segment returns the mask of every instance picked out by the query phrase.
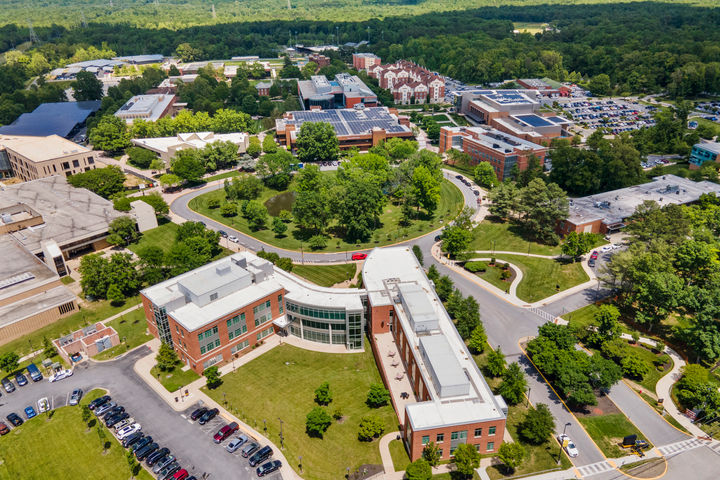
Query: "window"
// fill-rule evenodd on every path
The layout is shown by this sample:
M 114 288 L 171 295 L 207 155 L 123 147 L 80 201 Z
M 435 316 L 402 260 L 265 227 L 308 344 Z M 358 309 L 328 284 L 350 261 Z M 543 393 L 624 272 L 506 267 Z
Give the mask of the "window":
M 176 326 L 176 333 L 180 334 L 179 333 L 179 329 L 177 325 Z
M 73 160 L 72 163 L 74 168 L 78 168 L 80 165 L 78 160 Z
M 491 426 L 490 428 L 489 426 L 488 434 L 491 435 L 495 435 L 496 431 L 496 427 L 495 426 Z
M 481 437 L 482 435 L 482 428 L 476 428 L 474 432 L 474 437 Z
M 269 335 L 273 333 L 274 331 L 273 327 L 272 326 L 264 330 L 257 334 L 257 341 L 259 341 Z
M 486 447 L 486 451 L 493 451 L 494 449 L 494 442 L 488 442 Z
M 236 329 L 228 332 L 228 336 L 230 340 L 241 336 L 247 332 L 247 326 L 248 325 L 244 324 L 243 325 Z
M 438 450 L 439 456 L 441 459 L 443 455 L 443 449 L 440 449 Z
M 94 165 L 94 158 L 92 157 L 88 157 L 87 159 L 87 163 L 92 165 L 93 163 Z
M 70 169 L 70 165 L 69 162 L 62 162 L 62 166 L 63 170 L 66 170 Z
M 429 443 L 430 439 L 429 435 L 427 435 L 422 437 L 422 445 L 427 445 Z
M 239 343 L 231 348 L 231 354 L 233 354 L 242 350 L 248 347 L 249 345 L 249 340 L 245 340 L 245 341 Z
M 283 313 L 282 294 L 278 295 L 278 303 L 279 313 L 281 314 Z
M 436 443 L 443 443 L 444 441 L 444 433 L 440 433 L 436 435 Z
M 210 301 L 213 301 L 217 299 L 218 298 L 218 294 L 217 293 L 214 293 L 210 294 Z

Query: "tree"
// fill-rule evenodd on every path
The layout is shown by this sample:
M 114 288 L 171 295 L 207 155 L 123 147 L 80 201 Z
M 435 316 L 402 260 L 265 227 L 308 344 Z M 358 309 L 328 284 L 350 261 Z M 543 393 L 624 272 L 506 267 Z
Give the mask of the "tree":
M 323 122 L 306 122 L 301 125 L 296 141 L 298 161 L 304 162 L 316 162 L 333 161 L 337 159 L 339 151 L 339 142 L 334 129 L 329 123 Z
M 72 83 L 73 92 L 73 96 L 76 101 L 81 101 L 100 100 L 103 96 L 103 87 L 102 83 L 95 74 L 87 71 L 81 71 L 77 73 L 76 80 Z
M 129 158 L 129 163 L 141 169 L 147 169 L 151 164 L 157 157 L 154 152 L 140 147 L 131 147 L 125 150 Z
M 468 296 L 463 298 L 459 291 L 456 290 L 459 302 L 458 303 L 459 308 L 455 308 L 451 315 L 454 317 L 457 330 L 463 340 L 468 339 L 473 331 L 481 325 L 480 323 L 479 308 L 477 302 L 474 297 Z M 450 306 L 447 307 L 450 311 Z
M 136 458 L 134 453 L 131 449 L 126 452 L 126 458 L 131 474 L 131 478 L 135 478 L 136 469 L 140 465 L 136 463 Z
M 500 184 L 489 193 L 489 197 L 492 203 L 488 208 L 490 213 L 503 219 L 508 218 L 512 212 L 516 210 L 518 206 L 519 194 L 519 190 L 514 183 L 506 182 Z
M 646 362 L 637 356 L 628 356 L 623 359 L 621 363 L 623 374 L 628 377 L 638 380 L 642 380 L 649 372 L 650 368 Z
M 459 254 L 467 250 L 468 247 L 473 238 L 472 232 L 464 228 L 457 225 L 451 225 L 444 229 L 440 237 L 442 241 L 442 249 L 447 252 L 450 256 L 455 257 Z
M 246 152 L 248 154 L 255 158 L 257 158 L 262 152 L 261 143 L 257 136 L 250 136 L 249 143 Z
M 421 248 L 417 245 L 413 245 L 412 250 L 420 265 L 423 266 L 423 254 Z
M 330 203 L 329 188 L 327 182 L 316 165 L 309 165 L 301 170 L 297 177 L 297 195 L 291 211 L 296 221 L 302 228 L 309 229 L 316 232 L 323 232 L 328 225 L 332 217 L 332 213 L 330 209 Z
M 232 202 L 228 202 L 228 203 L 223 204 L 220 209 L 221 216 L 222 215 L 226 217 L 236 216 L 237 214 L 238 209 L 237 208 L 237 204 L 236 204 Z
M 139 239 L 141 234 L 138 231 L 136 222 L 132 217 L 126 216 L 121 216 L 111 221 L 109 225 L 108 232 L 107 242 L 112 245 L 123 247 L 135 242 Z
M 95 169 L 73 175 L 68 178 L 68 183 L 74 187 L 79 188 L 85 188 L 107 199 L 120 192 L 124 189 L 125 175 L 119 167 L 115 166 L 107 166 L 109 167 Z
M 115 284 L 110 284 L 106 294 L 106 298 L 111 301 L 111 305 L 116 306 L 123 305 L 125 298 L 122 292 L 119 287 Z
M 200 180 L 205 172 L 205 169 L 200 158 L 200 155 L 198 151 L 193 149 L 185 149 L 177 151 L 171 162 L 171 166 L 172 172 L 180 178 L 186 181 L 192 182 Z
M 113 208 L 118 211 L 123 212 L 127 212 L 131 210 L 132 206 L 129 198 L 124 196 L 113 199 Z
M 431 480 L 432 475 L 432 471 L 431 466 L 425 458 L 420 458 L 409 464 L 406 469 L 404 479 L 409 480 Z
M 375 438 L 379 437 L 384 432 L 384 426 L 382 421 L 375 415 L 371 415 L 362 417 L 359 426 L 358 438 L 362 441 L 371 441 Z
M 547 405 L 539 402 L 535 407 L 528 410 L 523 420 L 518 426 L 518 432 L 522 439 L 532 444 L 539 445 L 545 442 L 552 434 L 555 428 L 555 420 Z
M 178 185 L 183 181 L 180 177 L 174 174 L 165 174 L 159 177 L 159 181 L 161 185 L 165 188 L 173 187 Z
M 14 352 L 8 352 L 0 356 L 0 366 L 8 375 L 13 373 L 17 369 L 19 365 L 19 356 Z
M 438 295 L 441 301 L 445 301 L 449 298 L 452 293 L 453 289 L 453 283 L 449 276 L 443 274 L 435 283 L 435 288 Z
M 287 231 L 288 227 L 282 220 L 282 219 L 278 217 L 274 217 L 272 223 L 272 229 L 276 237 L 280 237 L 284 236 L 285 232 Z
M 562 254 L 572 257 L 573 261 L 577 258 L 589 252 L 592 247 L 592 243 L 589 240 L 591 239 L 584 233 L 577 234 L 574 230 L 566 235 L 561 247 Z
M 130 146 L 130 134 L 126 122 L 122 119 L 113 115 L 104 115 L 94 127 L 89 130 L 88 140 L 94 148 L 113 153 L 121 151 Z
M 601 337 L 605 341 L 613 340 L 620 337 L 621 331 L 621 327 L 619 322 L 620 312 L 614 305 L 609 305 L 601 305 L 594 316 L 594 320 L 597 325 L 597 332 Z
M 106 441 L 106 434 L 105 430 L 102 425 L 98 424 L 97 428 L 97 432 L 98 438 L 99 438 L 103 448 L 103 453 L 105 453 L 110 444 L 111 443 Z
M 498 458 L 505 466 L 508 472 L 513 472 L 522 462 L 525 452 L 524 448 L 518 442 L 505 442 L 500 447 L 498 451 Z
M 503 381 L 498 390 L 498 392 L 509 404 L 514 405 L 521 402 L 525 392 L 527 389 L 527 381 L 522 370 L 517 362 L 512 362 L 503 374 Z
M 372 383 L 366 399 L 366 403 L 369 407 L 374 408 L 378 408 L 389 404 L 390 400 L 390 395 L 389 391 L 385 388 L 383 384 L 379 383 Z
M 43 337 L 43 355 L 47 358 L 52 358 L 55 354 L 56 356 L 57 352 L 54 345 L 47 337 Z
M 468 347 L 475 353 L 480 353 L 484 352 L 485 347 L 487 343 L 487 335 L 481 323 L 473 330 L 470 336 L 468 343 Z
M 595 95 L 604 96 L 610 94 L 611 88 L 611 83 L 610 78 L 607 74 L 599 74 L 593 77 L 588 84 L 588 89 Z
M 474 470 L 479 467 L 481 457 L 474 445 L 464 443 L 459 445 L 458 445 L 454 452 L 454 459 L 457 470 L 459 472 L 467 477 L 473 475 Z
M 136 253 L 138 257 L 138 263 L 140 275 L 143 282 L 150 286 L 160 282 L 166 278 L 164 262 L 164 257 L 165 253 L 163 249 L 156 245 L 148 245 L 139 249 Z
M 87 426 L 92 415 L 92 412 L 88 406 L 89 405 L 83 404 L 81 407 L 81 419 L 83 423 Z
M 332 419 L 331 417 L 324 408 L 317 406 L 312 409 L 306 416 L 306 432 L 309 436 L 322 438 L 324 434 L 332 423 Z
M 179 362 L 179 358 L 176 352 L 172 346 L 165 342 L 161 342 L 158 352 L 155 358 L 157 366 L 160 370 L 164 372 L 173 370 Z
M 211 366 L 204 370 L 203 374 L 206 378 L 206 383 L 209 389 L 214 389 L 220 386 L 224 382 L 220 377 L 219 372 L 217 366 Z
M 188 43 L 182 43 L 177 46 L 175 51 L 175 55 L 183 62 L 190 62 L 198 60 L 202 54 L 201 50 L 193 47 Z
M 343 192 L 338 200 L 337 217 L 338 222 L 345 230 L 345 239 L 349 242 L 361 242 L 369 240 L 373 230 L 377 227 L 386 198 L 382 190 L 381 184 L 375 176 L 366 172 L 355 171 L 350 175 L 350 179 L 341 180 Z
M 521 189 L 520 205 L 521 221 L 528 235 L 548 243 L 557 243 L 557 237 L 555 230 L 556 223 L 560 220 L 567 218 L 569 211 L 569 204 L 567 196 L 561 188 L 554 183 L 546 184 L 543 180 L 538 178 L 531 181 L 526 188 Z
M 440 200 L 440 180 L 434 175 L 430 171 L 426 166 L 420 165 L 414 169 L 412 176 L 412 192 L 417 200 L 419 208 L 423 208 L 429 214 L 433 214 Z
M 262 181 L 257 176 L 248 174 L 236 177 L 232 180 L 232 183 L 228 182 L 225 188 L 227 198 L 231 199 L 248 200 L 253 200 L 260 196 L 263 190 Z
M 506 364 L 504 356 L 500 347 L 495 350 L 491 350 L 488 355 L 487 360 L 487 364 L 486 368 L 489 374 L 494 377 L 498 377 L 502 375 L 506 368 Z
M 332 394 L 330 390 L 329 382 L 323 382 L 315 391 L 315 402 L 321 405 L 328 405 L 332 400 Z
M 278 149 L 277 143 L 276 143 L 273 134 L 266 134 L 263 140 L 262 145 L 262 151 L 265 153 L 276 153 Z
M 482 161 L 478 163 L 474 170 L 473 178 L 476 184 L 482 187 L 491 189 L 498 185 L 498 180 L 494 169 L 489 162 Z
M 255 200 L 252 200 L 247 203 L 244 210 L 244 217 L 247 219 L 249 227 L 254 231 L 265 229 L 268 215 L 267 209 L 265 205 Z
M 159 193 L 154 192 L 150 194 L 140 197 L 140 200 L 143 201 L 153 207 L 156 215 L 165 215 L 169 213 L 169 206 Z
M 278 259 L 275 263 L 276 266 L 281 269 L 289 272 L 293 270 L 294 265 L 291 258 L 285 257 L 283 257 Z
M 434 467 L 438 465 L 441 459 L 441 454 L 439 446 L 434 442 L 431 441 L 424 446 L 422 453 L 422 458 L 427 461 L 429 465 Z
M 295 162 L 294 157 L 286 149 L 280 148 L 276 153 L 263 155 L 258 161 L 256 167 L 257 174 L 267 186 L 278 190 L 282 190 L 286 189 L 292 179 L 291 175 L 292 169 L 291 165 Z

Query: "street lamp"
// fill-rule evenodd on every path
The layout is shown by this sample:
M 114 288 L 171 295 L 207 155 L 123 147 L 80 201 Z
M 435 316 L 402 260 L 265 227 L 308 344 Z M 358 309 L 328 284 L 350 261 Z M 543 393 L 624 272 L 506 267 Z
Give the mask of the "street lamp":
M 299 465 L 300 473 L 303 473 L 302 462 L 302 456 L 299 456 Z
M 265 418 L 264 420 L 263 418 L 264 428 L 265 435 L 267 435 L 267 426 Z
M 531 386 L 528 387 L 528 392 L 526 398 L 527 402 L 526 406 L 530 406 L 529 405 L 530 400 L 529 399 L 531 391 Z
M 223 392 L 223 398 L 225 406 L 226 407 L 227 407 L 226 392 Z
M 283 428 L 283 420 L 278 417 L 278 419 L 280 423 L 280 433 L 281 449 L 284 449 L 284 445 Z
M 567 422 L 564 427 L 563 431 L 563 435 L 565 435 L 566 430 L 568 426 L 571 426 L 571 423 L 569 422 Z

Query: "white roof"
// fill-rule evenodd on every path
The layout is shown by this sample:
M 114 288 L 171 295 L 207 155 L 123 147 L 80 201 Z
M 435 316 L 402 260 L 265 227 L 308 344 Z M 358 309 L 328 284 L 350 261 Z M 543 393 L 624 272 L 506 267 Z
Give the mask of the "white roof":
M 142 147 L 161 153 L 167 153 L 170 149 L 187 148 L 202 149 L 208 144 L 216 142 L 231 142 L 237 145 L 244 145 L 248 140 L 248 134 L 240 132 L 233 133 L 217 134 L 210 132 L 196 132 L 192 133 L 183 133 L 173 137 L 165 137 L 133 139 L 132 144 Z

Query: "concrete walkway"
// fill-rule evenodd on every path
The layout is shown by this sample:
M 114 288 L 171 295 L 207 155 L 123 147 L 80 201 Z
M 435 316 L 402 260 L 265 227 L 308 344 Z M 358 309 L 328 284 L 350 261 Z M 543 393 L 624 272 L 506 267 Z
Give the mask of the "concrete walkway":
M 673 385 L 682 377 L 681 369 L 687 364 L 675 351 L 666 346 L 665 351 L 673 360 L 673 368 L 656 383 L 656 393 L 658 398 L 664 399 L 663 405 L 666 412 L 692 434 L 696 436 L 703 437 L 707 435 L 704 431 L 692 423 L 690 419 L 681 413 L 672 400 L 670 393 Z
M 379 447 L 383 465 L 384 473 L 381 478 L 384 480 L 403 480 L 405 472 L 403 471 L 395 471 L 394 464 L 390 453 L 389 446 L 390 442 L 396 439 L 400 434 L 399 430 L 385 434 L 379 441 Z M 442 464 L 432 468 L 432 474 L 436 475 L 449 472 L 454 471 L 454 464 Z

